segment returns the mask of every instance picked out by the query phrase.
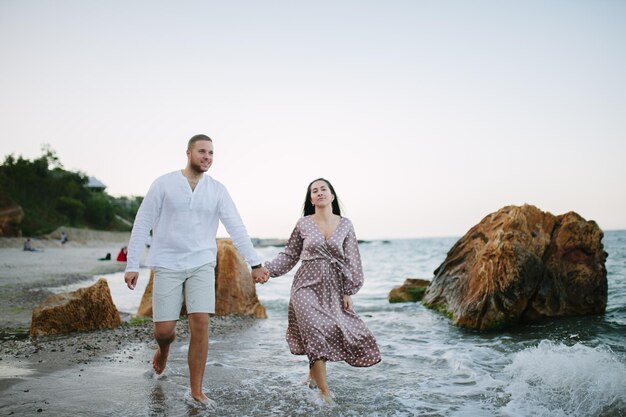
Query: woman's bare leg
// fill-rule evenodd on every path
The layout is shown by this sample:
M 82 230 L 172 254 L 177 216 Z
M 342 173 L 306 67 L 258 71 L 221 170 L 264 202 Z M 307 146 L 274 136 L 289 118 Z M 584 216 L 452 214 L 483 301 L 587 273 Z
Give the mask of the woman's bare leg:
M 316 360 L 310 370 L 310 374 L 317 385 L 324 401 L 329 402 L 331 401 L 330 392 L 329 388 L 327 384 L 326 375 L 326 361 L 322 360 Z

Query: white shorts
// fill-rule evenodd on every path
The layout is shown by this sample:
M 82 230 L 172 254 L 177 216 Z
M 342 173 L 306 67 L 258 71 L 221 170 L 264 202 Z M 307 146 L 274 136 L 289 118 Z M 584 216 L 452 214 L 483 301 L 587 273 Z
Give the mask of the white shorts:
M 186 308 L 188 313 L 215 313 L 215 263 L 209 263 L 198 267 L 177 271 L 158 267 L 154 268 L 153 295 L 153 321 L 157 322 L 178 320 L 183 302 L 183 291 Z

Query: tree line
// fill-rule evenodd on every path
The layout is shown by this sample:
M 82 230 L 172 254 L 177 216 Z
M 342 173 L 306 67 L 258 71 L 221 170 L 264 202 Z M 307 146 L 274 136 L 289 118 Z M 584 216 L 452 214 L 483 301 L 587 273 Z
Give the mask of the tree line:
M 89 179 L 84 173 L 65 170 L 55 151 L 45 144 L 42 149 L 43 154 L 38 158 L 30 160 L 8 154 L 0 168 L 0 194 L 21 206 L 24 211 L 24 217 L 20 226 L 23 234 L 27 236 L 33 236 L 49 233 L 61 226 L 84 227 L 102 230 L 128 231 L 143 197 L 113 197 L 102 191 L 89 189 L 87 186 Z

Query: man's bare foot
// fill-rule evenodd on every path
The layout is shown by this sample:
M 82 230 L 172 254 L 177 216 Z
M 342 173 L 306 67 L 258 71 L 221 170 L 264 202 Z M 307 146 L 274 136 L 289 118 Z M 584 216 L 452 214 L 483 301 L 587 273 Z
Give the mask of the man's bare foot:
M 166 366 L 167 358 L 167 354 L 162 354 L 160 348 L 158 348 L 155 353 L 153 359 L 152 365 L 154 370 L 157 375 L 161 375 L 164 371 Z

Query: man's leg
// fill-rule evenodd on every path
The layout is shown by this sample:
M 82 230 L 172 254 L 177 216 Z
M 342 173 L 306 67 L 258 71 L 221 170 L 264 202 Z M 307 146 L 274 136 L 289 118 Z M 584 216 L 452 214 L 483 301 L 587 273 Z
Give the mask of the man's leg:
M 169 353 L 169 349 L 171 344 L 175 338 L 176 321 L 163 321 L 154 323 L 154 337 L 159 347 L 155 353 L 153 359 L 153 368 L 156 374 L 162 374 L 165 368 Z
M 191 393 L 194 399 L 204 402 L 208 399 L 202 390 L 202 385 L 205 369 L 208 352 L 209 324 L 209 313 L 190 313 L 188 317 L 190 332 L 190 339 L 188 355 L 188 363 L 190 375 L 190 381 Z
M 153 297 L 152 302 L 153 310 L 154 332 L 154 337 L 159 347 L 155 353 L 153 359 L 153 367 L 157 375 L 163 373 L 169 354 L 170 345 L 175 339 L 176 322 L 179 316 L 183 298 L 183 291 L 184 273 L 180 271 L 173 271 L 161 268 L 155 268 L 153 280 Z

